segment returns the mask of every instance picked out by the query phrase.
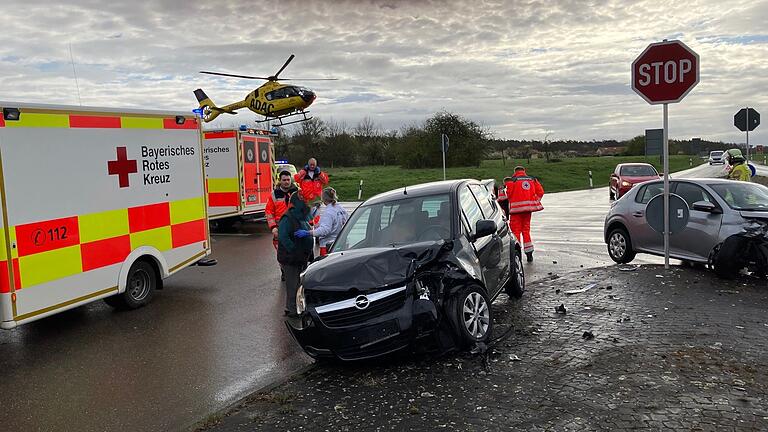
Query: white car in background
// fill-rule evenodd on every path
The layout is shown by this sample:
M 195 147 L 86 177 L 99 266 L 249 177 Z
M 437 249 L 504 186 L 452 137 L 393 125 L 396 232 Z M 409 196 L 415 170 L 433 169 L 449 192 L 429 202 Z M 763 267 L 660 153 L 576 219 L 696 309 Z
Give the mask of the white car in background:
M 725 164 L 724 155 L 725 151 L 711 151 L 708 159 L 709 165 L 718 164 Z

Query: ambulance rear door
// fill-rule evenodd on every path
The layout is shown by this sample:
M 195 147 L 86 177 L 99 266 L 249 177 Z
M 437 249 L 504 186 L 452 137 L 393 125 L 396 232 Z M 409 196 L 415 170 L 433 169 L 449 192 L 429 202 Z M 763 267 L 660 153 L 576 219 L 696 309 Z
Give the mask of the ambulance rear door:
M 263 212 L 270 195 L 273 188 L 272 177 L 272 165 L 271 140 L 265 137 L 242 134 L 243 164 L 244 214 Z
M 243 180 L 241 166 L 242 162 L 239 155 L 237 133 L 233 131 L 216 131 L 204 132 L 203 148 L 206 178 L 208 194 L 208 215 L 211 220 L 234 216 L 241 214 L 241 185 Z

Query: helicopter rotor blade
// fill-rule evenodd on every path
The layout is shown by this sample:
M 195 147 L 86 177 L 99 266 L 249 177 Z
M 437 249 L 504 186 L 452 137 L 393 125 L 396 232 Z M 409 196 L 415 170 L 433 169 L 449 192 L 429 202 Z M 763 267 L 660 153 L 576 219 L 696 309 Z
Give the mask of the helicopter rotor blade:
M 294 59 L 295 55 L 293 54 L 292 53 L 284 64 L 278 71 L 274 76 L 275 79 L 278 79 L 277 78 L 282 71 L 287 67 L 290 62 Z
M 269 78 L 265 77 L 260 77 L 243 75 L 231 74 L 214 72 L 204 71 L 200 71 L 201 74 L 207 74 L 211 75 L 220 76 L 232 77 L 237 78 L 250 79 L 269 80 Z
M 337 78 L 311 78 L 307 79 L 301 78 L 280 78 L 280 81 L 331 81 L 340 80 Z

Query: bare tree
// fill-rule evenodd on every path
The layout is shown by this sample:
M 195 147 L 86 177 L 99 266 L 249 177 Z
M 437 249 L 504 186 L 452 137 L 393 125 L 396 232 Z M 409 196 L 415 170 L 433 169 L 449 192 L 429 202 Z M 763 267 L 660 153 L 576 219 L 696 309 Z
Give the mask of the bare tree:
M 543 149 L 545 153 L 545 158 L 548 163 L 550 159 L 550 143 L 549 138 L 552 133 L 551 131 L 548 131 L 545 135 L 543 142 Z

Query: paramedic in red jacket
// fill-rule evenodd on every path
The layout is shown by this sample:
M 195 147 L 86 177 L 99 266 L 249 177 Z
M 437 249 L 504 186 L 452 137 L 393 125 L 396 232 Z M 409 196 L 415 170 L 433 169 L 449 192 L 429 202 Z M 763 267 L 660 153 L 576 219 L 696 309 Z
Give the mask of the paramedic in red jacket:
M 327 174 L 321 171 L 315 158 L 309 158 L 307 165 L 294 176 L 296 181 L 298 184 L 305 202 L 310 203 L 321 196 L 322 190 L 329 182 Z
M 508 217 L 509 215 L 509 210 L 508 201 L 506 193 L 506 183 L 512 179 L 511 177 L 504 177 L 503 181 L 501 186 L 499 187 L 494 186 L 497 197 L 497 201 L 503 211 L 505 216 Z
M 509 209 L 509 221 L 510 227 L 514 235 L 521 239 L 528 262 L 532 262 L 534 248 L 530 233 L 530 229 L 531 213 L 543 210 L 541 199 L 544 194 L 544 190 L 538 179 L 527 175 L 523 166 L 517 166 L 513 177 L 505 183 L 506 187 L 506 192 Z
M 267 202 L 265 210 L 265 215 L 268 226 L 273 235 L 273 244 L 277 249 L 278 233 L 278 224 L 280 219 L 287 210 L 290 197 L 290 195 L 298 190 L 292 183 L 291 173 L 288 171 L 282 171 L 279 175 L 279 184 L 272 192 Z

